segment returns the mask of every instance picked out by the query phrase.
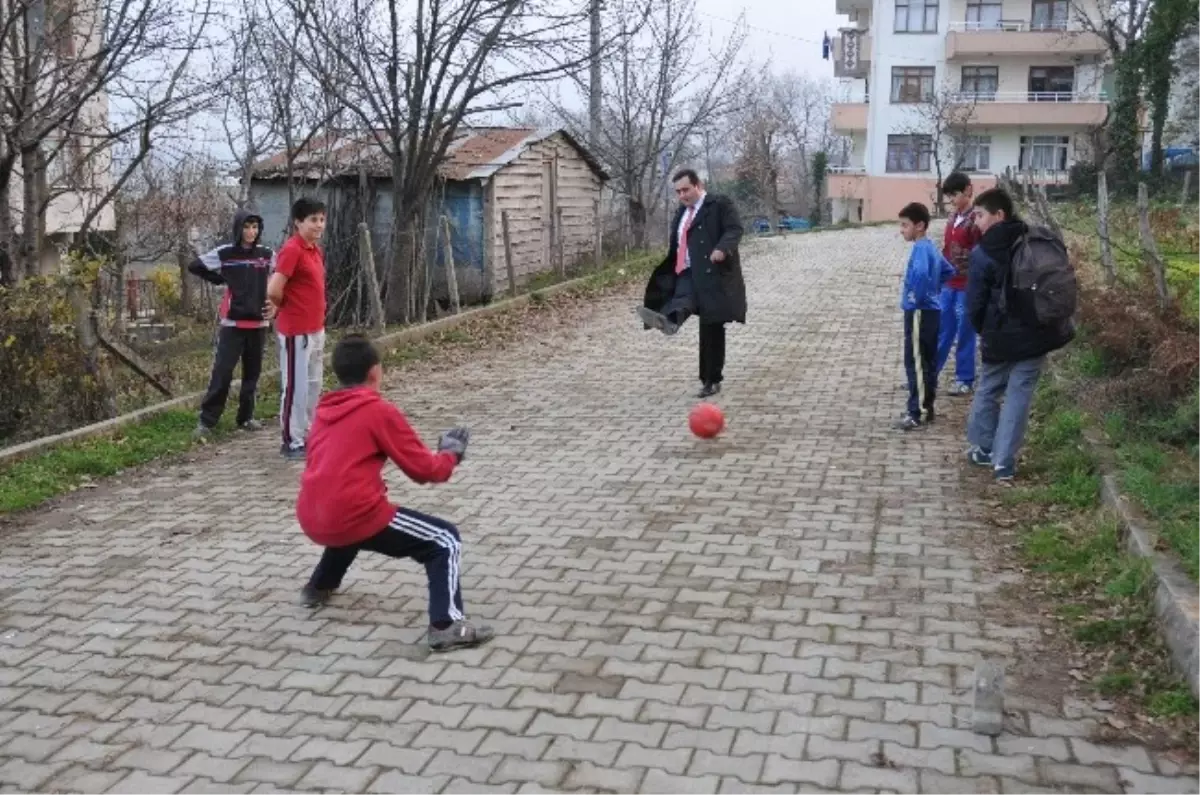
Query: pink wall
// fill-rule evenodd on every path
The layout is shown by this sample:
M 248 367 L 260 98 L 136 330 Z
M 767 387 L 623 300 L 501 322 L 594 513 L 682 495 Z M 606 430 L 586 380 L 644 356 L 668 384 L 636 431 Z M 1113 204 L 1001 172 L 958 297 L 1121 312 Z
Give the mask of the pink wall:
M 863 220 L 867 222 L 894 220 L 900 209 L 910 202 L 921 202 L 933 210 L 936 196 L 936 179 L 932 177 L 900 177 L 853 175 L 830 175 L 828 186 L 828 198 L 833 199 L 859 199 L 863 201 Z M 996 186 L 996 177 L 989 175 L 976 175 L 971 178 L 977 192 Z

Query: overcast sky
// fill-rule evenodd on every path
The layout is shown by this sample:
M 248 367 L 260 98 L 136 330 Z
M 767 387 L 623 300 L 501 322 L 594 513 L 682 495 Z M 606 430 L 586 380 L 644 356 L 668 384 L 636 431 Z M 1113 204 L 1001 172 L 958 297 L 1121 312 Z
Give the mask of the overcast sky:
M 708 0 L 696 0 L 702 27 L 710 27 L 715 40 L 724 39 L 734 28 L 739 14 L 744 12 L 747 29 L 746 52 L 759 64 L 769 60 L 775 73 L 792 72 L 818 78 L 833 78 L 833 63 L 822 59 L 822 37 L 826 32 L 833 38 L 839 26 L 847 24 L 846 18 L 835 13 L 835 0 Z M 229 157 L 229 149 L 223 138 L 219 121 L 212 117 L 192 119 L 189 132 L 194 142 L 204 141 L 215 156 L 223 159 Z
M 729 0 L 696 0 L 704 23 L 710 24 L 716 34 L 731 30 L 739 12 L 744 12 L 748 27 L 747 50 L 760 60 L 770 58 L 776 72 L 792 71 L 817 77 L 833 77 L 833 61 L 822 61 L 821 44 L 824 33 L 834 36 L 838 27 L 847 24 L 847 18 L 835 13 L 835 0 Z

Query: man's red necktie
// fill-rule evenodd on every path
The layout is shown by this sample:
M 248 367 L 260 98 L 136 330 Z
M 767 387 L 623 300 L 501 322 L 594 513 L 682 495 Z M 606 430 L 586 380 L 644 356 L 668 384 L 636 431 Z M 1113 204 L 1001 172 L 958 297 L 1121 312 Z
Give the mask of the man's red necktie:
M 681 274 L 687 267 L 687 241 L 688 233 L 695 211 L 695 206 L 689 207 L 689 209 L 679 236 L 679 240 L 675 270 L 676 275 Z

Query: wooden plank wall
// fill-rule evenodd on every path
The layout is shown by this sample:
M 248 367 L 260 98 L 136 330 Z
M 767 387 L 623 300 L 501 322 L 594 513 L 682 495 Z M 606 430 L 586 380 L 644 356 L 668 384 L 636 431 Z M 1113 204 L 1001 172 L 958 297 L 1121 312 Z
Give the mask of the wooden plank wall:
M 496 173 L 491 180 L 490 200 L 489 251 L 494 255 L 489 258 L 495 291 L 501 293 L 508 289 L 501 224 L 501 211 L 508 210 L 516 277 L 519 284 L 535 274 L 559 267 L 550 236 L 550 225 L 554 205 L 562 209 L 562 241 L 563 257 L 569 269 L 577 260 L 590 260 L 593 253 L 595 223 L 595 201 L 600 195 L 600 180 L 572 146 L 561 135 L 557 134 L 527 149 L 520 157 Z M 557 196 L 551 197 L 551 185 L 557 181 Z M 556 180 L 550 173 L 557 167 Z

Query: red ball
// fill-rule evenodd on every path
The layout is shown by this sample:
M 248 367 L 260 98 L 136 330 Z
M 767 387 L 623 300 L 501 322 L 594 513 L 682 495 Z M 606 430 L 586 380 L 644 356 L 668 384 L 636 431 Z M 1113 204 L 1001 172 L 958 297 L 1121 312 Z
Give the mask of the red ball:
M 696 405 L 691 411 L 689 417 L 689 427 L 693 434 L 700 438 L 709 439 L 715 437 L 724 429 L 725 419 L 720 409 L 715 404 L 703 402 Z

